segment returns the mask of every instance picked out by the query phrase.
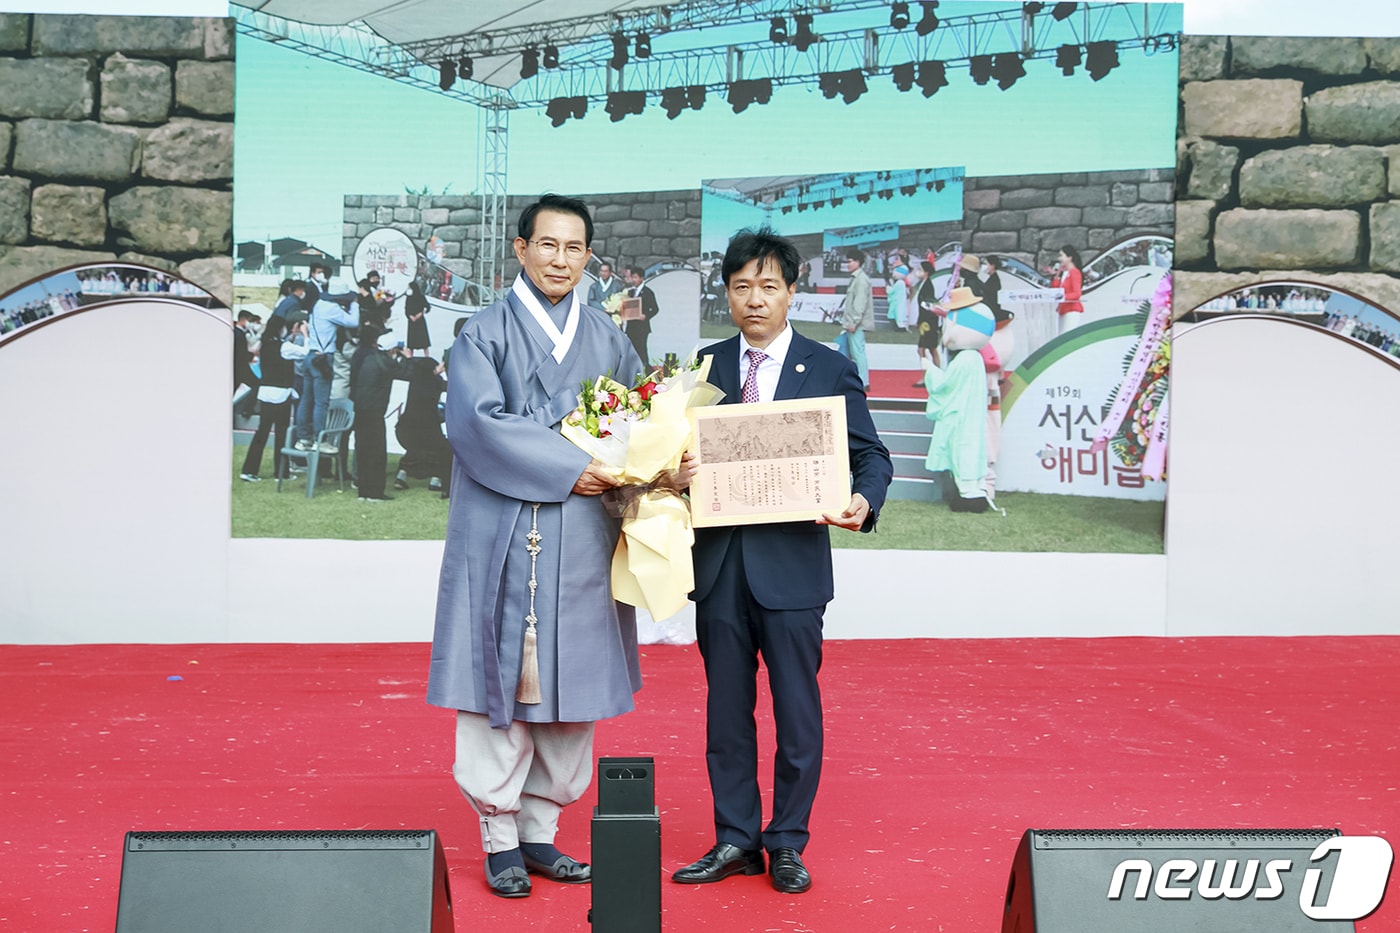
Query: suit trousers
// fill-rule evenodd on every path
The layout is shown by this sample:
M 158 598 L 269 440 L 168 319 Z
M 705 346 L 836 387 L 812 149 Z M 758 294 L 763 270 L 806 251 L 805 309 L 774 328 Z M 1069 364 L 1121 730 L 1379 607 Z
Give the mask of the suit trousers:
M 489 854 L 517 849 L 520 842 L 553 843 L 563 807 L 578 800 L 588 788 L 592 778 L 594 722 L 530 723 L 513 720 L 507 729 L 491 729 L 487 715 L 458 711 L 456 727 L 454 777 L 465 797 L 479 816 L 483 850 Z
M 822 622 L 825 606 L 792 610 L 768 609 L 753 598 L 744 572 L 742 529 L 734 531 L 714 586 L 697 604 L 697 641 L 704 661 L 707 683 L 707 735 L 706 758 L 714 805 L 716 841 L 746 849 L 790 847 L 802 852 L 809 837 L 808 824 L 820 777 L 823 746 L 822 710 L 817 676 L 822 660 Z M 762 802 L 757 774 L 756 681 L 760 653 L 767 668 L 774 715 L 776 746 L 774 765 L 772 818 L 761 834 Z

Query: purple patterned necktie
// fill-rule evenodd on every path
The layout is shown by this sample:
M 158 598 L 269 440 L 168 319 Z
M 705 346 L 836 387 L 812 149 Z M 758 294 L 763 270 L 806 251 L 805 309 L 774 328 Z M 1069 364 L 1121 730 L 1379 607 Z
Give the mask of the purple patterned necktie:
M 760 401 L 760 395 L 757 383 L 757 372 L 761 363 L 768 358 L 767 354 L 751 348 L 746 351 L 749 357 L 749 363 L 745 381 L 742 388 L 741 403 L 756 403 Z

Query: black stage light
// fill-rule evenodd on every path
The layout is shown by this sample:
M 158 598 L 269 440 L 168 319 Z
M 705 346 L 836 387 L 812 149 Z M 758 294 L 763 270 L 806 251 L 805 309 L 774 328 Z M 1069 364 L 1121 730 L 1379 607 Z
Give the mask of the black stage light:
M 1019 54 L 1012 52 L 998 53 L 994 60 L 992 74 L 997 80 L 1001 90 L 1007 90 L 1026 74 L 1022 60 Z
M 842 73 L 840 90 L 845 104 L 849 105 L 862 96 L 867 90 L 867 86 L 863 72 L 859 69 L 853 69 Z
M 1066 45 L 1059 47 L 1056 54 L 1056 67 L 1060 68 L 1065 76 L 1072 76 L 1075 70 L 1082 62 L 1082 55 L 1079 45 Z
M 519 76 L 523 79 L 528 79 L 533 77 L 538 73 L 539 67 L 539 51 L 533 47 L 528 47 L 522 51 L 522 62 Z
M 772 43 L 777 44 L 785 44 L 788 38 L 787 25 L 784 17 L 772 17 L 770 21 L 770 27 L 769 38 Z
M 917 185 L 900 186 L 900 193 L 905 196 L 913 196 L 917 190 Z
M 992 55 L 977 55 L 971 57 L 969 64 L 969 74 L 977 85 L 986 85 L 992 76 L 993 59 Z
M 1023 13 L 1033 16 L 1043 11 L 1044 7 L 1044 2 L 1027 2 L 1023 4 Z
M 944 190 L 946 185 L 945 180 L 939 179 L 934 181 L 934 186 L 936 191 L 940 192 Z
M 855 197 L 859 203 L 868 203 L 871 197 L 870 193 L 865 193 L 859 194 Z
M 1120 64 L 1118 56 L 1116 43 L 1112 41 L 1098 41 L 1087 44 L 1087 55 L 1085 66 L 1094 81 L 1099 81 Z
M 441 90 L 446 91 L 452 87 L 456 78 L 456 70 L 454 65 L 451 61 L 443 60 L 440 64 L 439 86 Z
M 620 31 L 612 33 L 611 40 L 613 47 L 613 52 L 608 65 L 619 72 L 628 61 L 628 50 L 629 42 L 626 36 Z
M 1063 21 L 1073 14 L 1079 5 L 1074 2 L 1058 2 L 1052 9 L 1052 17 L 1058 21 Z
M 836 207 L 840 206 L 843 202 L 844 198 L 840 197 L 833 196 L 830 200 L 831 207 Z
M 554 69 L 559 67 L 559 52 L 557 46 L 548 43 L 543 49 L 542 58 L 542 64 L 545 69 Z
M 893 82 L 899 91 L 906 92 L 911 89 L 915 79 L 915 63 L 908 62 L 893 66 L 891 73 Z
M 916 33 L 920 36 L 926 36 L 934 31 L 939 25 L 939 18 L 934 11 L 939 5 L 938 0 L 921 0 L 922 14 L 920 21 L 916 26 Z
M 463 80 L 470 80 L 473 75 L 473 59 L 464 53 L 460 57 L 457 66 L 457 74 Z
M 945 63 L 938 61 L 925 61 L 919 63 L 916 82 L 920 88 L 924 97 L 929 98 L 940 89 L 948 85 Z
M 792 205 L 785 205 L 781 207 L 781 211 L 783 214 L 787 214 L 791 213 L 792 209 Z
M 892 29 L 901 30 L 909 25 L 911 21 L 909 10 L 909 4 L 906 2 L 896 2 L 891 5 L 890 24 Z
M 635 53 L 637 58 L 642 59 L 649 58 L 651 54 L 650 35 L 644 32 L 637 34 L 635 41 Z
M 834 72 L 826 72 L 819 74 L 818 86 L 823 95 L 827 99 L 833 99 L 840 90 L 840 85 L 841 75 Z
M 610 116 L 611 122 L 619 122 L 628 115 L 641 114 L 645 106 L 646 96 L 644 91 L 617 91 L 608 94 L 605 110 Z
M 697 111 L 702 109 L 706 98 L 706 89 L 704 85 L 691 85 L 687 90 L 687 100 L 691 109 Z
M 660 103 L 668 118 L 673 120 L 678 116 L 679 112 L 687 106 L 687 92 L 685 88 L 677 86 L 664 89 L 661 94 Z
M 571 116 L 577 119 L 581 119 L 586 111 L 586 97 L 560 97 L 551 99 L 546 109 L 546 114 L 551 120 L 552 126 L 559 127 Z
M 805 212 L 808 208 L 808 204 L 800 201 L 797 205 L 798 212 Z
M 771 100 L 771 80 L 767 78 L 761 79 L 743 79 L 733 82 L 729 87 L 727 98 L 735 114 L 740 113 L 753 103 L 766 104 Z
M 792 43 L 799 52 L 804 52 L 820 38 L 812 30 L 813 14 L 798 14 L 794 17 L 796 25 L 796 32 L 792 39 Z

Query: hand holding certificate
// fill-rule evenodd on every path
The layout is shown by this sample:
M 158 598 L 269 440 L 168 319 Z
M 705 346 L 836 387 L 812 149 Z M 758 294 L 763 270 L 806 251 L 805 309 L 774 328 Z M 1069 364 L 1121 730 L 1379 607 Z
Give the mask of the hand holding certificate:
M 832 396 L 691 409 L 700 469 L 690 487 L 694 526 L 700 527 L 810 520 L 847 527 L 854 514 L 844 514 L 858 505 L 850 494 L 850 475 L 845 403 L 841 397 Z M 869 511 L 867 503 L 860 521 Z
M 692 440 L 687 409 L 715 404 L 724 394 L 706 381 L 711 358 L 698 361 L 693 360 L 669 375 L 658 370 L 643 376 L 631 390 L 604 375 L 584 385 L 578 408 L 565 419 L 560 433 L 600 462 L 609 473 L 627 485 L 603 494 L 605 505 L 613 504 L 623 519 L 622 534 L 613 558 L 611 575 L 613 595 L 620 602 L 644 608 L 656 619 L 665 619 L 683 607 L 694 584 L 690 552 L 693 541 L 689 507 L 674 488 L 673 479 Z

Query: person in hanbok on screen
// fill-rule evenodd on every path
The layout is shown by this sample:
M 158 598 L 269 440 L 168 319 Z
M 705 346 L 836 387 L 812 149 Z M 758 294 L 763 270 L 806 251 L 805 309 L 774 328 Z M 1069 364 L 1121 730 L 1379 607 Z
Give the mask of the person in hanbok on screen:
M 592 775 L 594 722 L 632 710 L 634 692 L 641 687 L 634 610 L 612 600 L 610 565 L 619 534 L 619 520 L 606 514 L 598 495 L 617 484 L 599 463 L 558 433 L 562 420 L 576 408 L 580 383 L 606 373 L 630 386 L 643 369 L 632 343 L 606 312 L 581 302 L 574 292 L 589 258 L 593 226 L 587 206 L 577 199 L 547 194 L 522 212 L 513 249 L 523 270 L 505 297 L 471 317 L 452 346 L 444 420 L 453 454 L 449 515 L 440 581 L 427 698 L 431 704 L 457 710 L 454 777 L 479 819 L 487 882 L 492 893 L 505 897 L 526 897 L 532 888 L 527 870 L 564 883 L 589 882 L 592 869 L 554 846 L 561 810 L 584 795 Z M 692 457 L 680 469 L 686 486 L 695 469 Z

